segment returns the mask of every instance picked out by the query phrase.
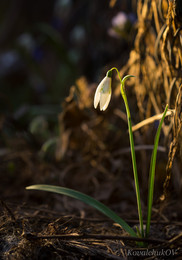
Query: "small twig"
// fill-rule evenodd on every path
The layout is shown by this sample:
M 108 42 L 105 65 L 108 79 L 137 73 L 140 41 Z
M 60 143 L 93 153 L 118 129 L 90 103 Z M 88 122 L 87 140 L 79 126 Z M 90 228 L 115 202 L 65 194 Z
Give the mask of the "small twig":
M 29 240 L 34 239 L 54 239 L 73 240 L 73 239 L 80 240 L 88 239 L 103 240 L 115 240 L 136 241 L 150 243 L 156 243 L 154 244 L 163 243 L 168 243 L 168 241 L 163 240 L 159 239 L 141 238 L 124 236 L 120 236 L 104 235 L 92 234 L 94 235 L 44 235 L 42 236 L 38 235 L 34 235 L 30 233 L 26 234 L 23 234 L 23 237 Z
M 179 234 L 168 241 L 168 243 L 172 244 L 173 242 L 174 244 L 174 240 L 175 241 L 182 237 L 182 233 Z
M 151 150 L 152 151 L 154 147 L 153 145 L 136 145 L 135 147 L 135 151 L 147 150 Z M 126 147 L 126 148 L 121 149 L 113 153 L 113 156 L 116 156 L 128 153 L 130 153 L 131 150 L 130 147 Z M 158 146 L 158 149 L 157 150 L 161 152 L 166 152 L 166 148 L 162 146 Z

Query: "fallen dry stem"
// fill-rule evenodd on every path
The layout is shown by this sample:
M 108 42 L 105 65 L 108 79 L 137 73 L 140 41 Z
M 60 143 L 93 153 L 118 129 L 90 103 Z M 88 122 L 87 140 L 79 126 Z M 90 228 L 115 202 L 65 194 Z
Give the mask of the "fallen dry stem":
M 27 239 L 29 240 L 44 239 L 54 239 L 73 240 L 82 240 L 86 239 L 103 240 L 121 240 L 132 241 L 136 241 L 150 243 L 158 244 L 161 243 L 168 243 L 168 241 L 160 239 L 141 238 L 137 237 L 126 236 L 122 236 L 104 235 L 93 234 L 89 235 L 50 235 L 36 235 L 28 233 L 27 235 L 26 233 L 22 235 Z
M 132 130 L 133 132 L 139 129 L 144 126 L 152 123 L 157 120 L 160 120 L 162 118 L 163 114 L 162 112 L 161 114 L 157 114 L 157 115 L 151 117 L 144 120 L 132 127 Z M 175 112 L 175 110 L 168 110 L 166 114 L 166 116 L 172 116 Z

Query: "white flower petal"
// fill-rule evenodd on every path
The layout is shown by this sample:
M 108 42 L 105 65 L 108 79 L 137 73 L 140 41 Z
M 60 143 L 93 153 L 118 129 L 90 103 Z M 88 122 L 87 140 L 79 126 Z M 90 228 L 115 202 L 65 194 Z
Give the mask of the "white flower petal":
M 105 80 L 104 81 L 105 77 L 100 83 L 97 88 L 95 93 L 94 100 L 94 108 L 96 109 L 100 100 L 100 93 L 103 86 L 103 84 Z
M 111 99 L 111 92 L 108 96 L 104 106 L 102 107 L 102 111 L 105 111 L 107 108 Z
M 101 93 L 100 102 L 100 110 L 103 111 L 107 109 L 105 108 L 107 108 L 111 98 L 111 93 Z
M 111 78 L 106 76 L 104 79 L 101 91 L 103 93 L 110 93 L 111 85 Z
M 103 111 L 107 108 L 111 98 L 111 78 L 107 76 L 100 82 L 100 83 L 97 88 L 96 91 L 94 98 L 94 107 L 96 108 L 100 101 L 100 110 Z
M 97 87 L 97 89 L 94 97 L 94 108 L 96 109 L 100 100 L 100 90 L 99 92 Z

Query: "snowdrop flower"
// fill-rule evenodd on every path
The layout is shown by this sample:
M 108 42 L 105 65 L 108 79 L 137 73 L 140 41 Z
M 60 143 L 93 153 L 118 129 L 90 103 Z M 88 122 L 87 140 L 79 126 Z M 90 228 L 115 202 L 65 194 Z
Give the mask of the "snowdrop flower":
M 105 111 L 107 108 L 109 104 L 111 97 L 111 92 L 112 94 L 111 87 L 111 76 L 108 72 L 107 74 L 102 81 L 101 81 L 96 90 L 94 98 L 94 109 L 95 107 L 95 110 L 100 102 L 100 109 L 101 111 Z

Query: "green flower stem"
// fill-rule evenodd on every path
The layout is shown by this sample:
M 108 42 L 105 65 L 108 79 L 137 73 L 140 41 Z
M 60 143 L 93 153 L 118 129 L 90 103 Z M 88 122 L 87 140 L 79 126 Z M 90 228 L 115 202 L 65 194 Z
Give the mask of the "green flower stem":
M 157 153 L 158 144 L 161 130 L 162 125 L 167 112 L 168 106 L 167 104 L 164 112 L 157 130 L 156 136 L 155 137 L 154 146 L 152 154 L 150 166 L 149 179 L 149 183 L 148 200 L 148 210 L 147 217 L 146 232 L 146 236 L 148 236 L 150 230 L 151 216 L 152 209 L 153 197 L 154 186 L 155 172 L 156 161 Z
M 140 228 L 141 236 L 144 237 L 143 222 L 142 210 L 141 206 L 141 202 L 139 184 L 137 170 L 136 158 L 135 153 L 134 142 L 132 128 L 131 120 L 131 116 L 129 107 L 127 99 L 125 92 L 124 85 L 125 81 L 130 77 L 134 77 L 130 75 L 125 76 L 122 81 L 118 69 L 115 67 L 113 67 L 110 71 L 114 70 L 114 69 L 116 70 L 119 77 L 119 79 L 121 83 L 121 94 L 123 98 L 125 105 L 127 116 L 128 121 L 129 135 L 131 151 L 132 160 L 134 177 L 136 194 L 138 210 L 139 221 L 140 223 Z

